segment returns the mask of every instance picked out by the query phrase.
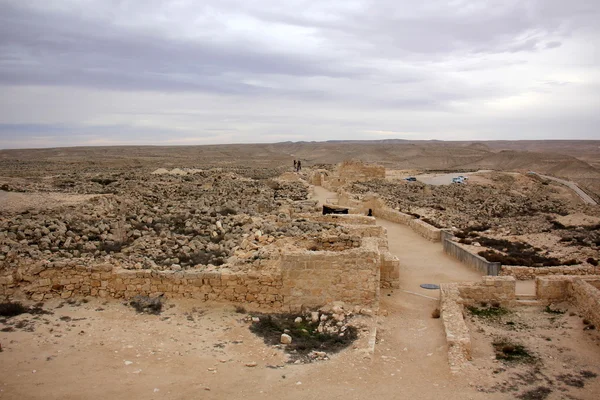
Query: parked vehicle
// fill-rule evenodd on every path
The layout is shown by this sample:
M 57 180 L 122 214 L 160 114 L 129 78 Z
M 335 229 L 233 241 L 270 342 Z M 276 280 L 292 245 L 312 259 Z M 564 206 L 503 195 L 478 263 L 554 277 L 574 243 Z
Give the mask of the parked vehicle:
M 418 180 L 414 177 L 409 177 L 405 178 L 406 181 L 413 182 Z

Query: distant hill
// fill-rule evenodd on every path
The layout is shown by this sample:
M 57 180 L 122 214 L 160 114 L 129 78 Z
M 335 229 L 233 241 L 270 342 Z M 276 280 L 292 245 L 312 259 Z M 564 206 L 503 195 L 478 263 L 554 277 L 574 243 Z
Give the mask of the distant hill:
M 64 162 L 85 166 L 89 163 L 105 164 L 109 167 L 132 168 L 173 166 L 178 167 L 220 165 L 240 165 L 260 167 L 270 167 L 291 165 L 293 159 L 300 159 L 305 166 L 316 164 L 336 164 L 348 159 L 354 159 L 381 164 L 388 168 L 432 170 L 458 170 L 487 169 L 525 171 L 531 170 L 573 180 L 583 185 L 588 190 L 600 196 L 600 141 L 421 141 L 397 139 L 367 141 L 288 142 L 268 144 L 239 144 L 196 146 L 172 146 L 168 147 L 150 146 L 87 147 L 21 150 L 0 150 L 0 176 L 3 163 Z

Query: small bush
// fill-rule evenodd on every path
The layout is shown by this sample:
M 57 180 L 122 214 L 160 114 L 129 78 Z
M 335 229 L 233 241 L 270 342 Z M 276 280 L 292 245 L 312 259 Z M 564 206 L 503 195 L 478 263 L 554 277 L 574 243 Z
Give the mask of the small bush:
M 439 318 L 440 318 L 441 314 L 440 310 L 438 309 L 440 308 L 437 308 L 433 310 L 431 314 L 432 318 L 436 319 Z
M 503 360 L 509 362 L 519 362 L 530 363 L 535 361 L 535 357 L 528 352 L 526 348 L 522 345 L 509 342 L 506 340 L 497 340 L 493 342 L 493 347 L 495 351 L 496 355 L 496 359 Z
M 131 300 L 130 305 L 139 313 L 145 313 L 157 315 L 161 313 L 163 305 L 162 301 L 162 297 L 151 298 L 147 296 L 138 295 Z
M 544 310 L 546 313 L 555 314 L 563 314 L 567 311 L 558 309 L 553 308 L 549 305 L 547 305 Z
M 525 392 L 516 397 L 522 400 L 545 400 L 552 392 L 552 390 L 546 387 L 541 386 L 536 388 L 535 388 Z
M 262 337 L 265 343 L 271 345 L 279 345 L 281 336 L 284 331 L 288 331 L 293 340 L 291 344 L 286 345 L 285 351 L 291 353 L 294 359 L 305 356 L 312 351 L 325 351 L 331 353 L 339 351 L 347 347 L 358 338 L 358 332 L 356 328 L 352 326 L 346 326 L 346 330 L 342 333 L 334 333 L 318 332 L 318 328 L 319 322 L 313 323 L 309 321 L 304 321 L 300 323 L 295 322 L 296 315 L 291 314 L 281 314 L 277 315 L 258 315 L 260 322 L 255 322 L 250 326 L 250 330 L 255 334 Z
M 498 318 L 501 316 L 510 313 L 507 309 L 500 307 L 498 303 L 493 303 L 498 305 L 498 307 L 490 306 L 489 308 L 485 305 L 481 306 L 483 307 L 468 306 L 467 309 L 472 315 L 477 316 L 483 318 Z
M 243 306 L 237 305 L 235 307 L 235 312 L 241 314 L 245 314 L 247 312 L 245 308 Z
M 5 303 L 0 303 L 0 316 L 7 317 L 11 317 L 19 315 L 28 312 L 28 309 L 18 302 L 15 303 L 9 302 Z

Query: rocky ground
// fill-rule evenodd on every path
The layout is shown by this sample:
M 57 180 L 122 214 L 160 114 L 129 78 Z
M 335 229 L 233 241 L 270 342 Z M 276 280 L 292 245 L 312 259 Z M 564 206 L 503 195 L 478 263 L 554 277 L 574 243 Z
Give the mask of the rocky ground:
M 295 174 L 295 179 L 271 179 L 272 172 L 244 170 L 244 175 L 218 168 L 209 170 L 157 170 L 152 173 L 115 173 L 102 175 L 70 172 L 47 178 L 28 181 L 17 178 L 3 178 L 4 191 L 0 202 L 10 206 L 0 210 L 0 260 L 7 265 L 45 259 L 51 261 L 79 258 L 110 258 L 126 268 L 186 269 L 209 264 L 216 266 L 235 261 L 251 262 L 259 258 L 268 258 L 272 251 L 268 246 L 293 238 L 297 240 L 322 236 L 348 236 L 343 227 L 327 223 L 310 222 L 292 215 L 315 210 L 315 203 L 308 200 L 308 185 Z M 62 201 L 56 201 L 53 207 L 47 207 L 45 199 L 58 197 Z M 24 202 L 28 197 L 39 202 Z
M 435 186 L 395 179 L 379 180 L 349 184 L 345 189 L 360 196 L 375 192 L 391 207 L 420 218 L 434 226 L 453 229 L 464 243 L 485 247 L 484 239 L 499 239 L 524 243 L 546 258 L 557 258 L 558 264 L 567 264 L 574 259 L 578 263 L 594 264 L 600 250 L 600 208 L 582 203 L 576 195 L 563 186 L 536 176 L 511 173 L 490 172 L 474 175 L 467 183 Z M 505 255 L 502 251 L 507 246 L 490 246 L 492 250 Z M 516 261 L 516 265 L 528 265 Z M 510 265 L 508 259 L 503 263 Z

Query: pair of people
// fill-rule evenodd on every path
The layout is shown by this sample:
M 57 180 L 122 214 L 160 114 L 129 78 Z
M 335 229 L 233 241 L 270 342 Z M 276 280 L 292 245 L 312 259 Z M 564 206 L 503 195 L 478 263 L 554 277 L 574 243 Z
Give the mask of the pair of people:
M 301 169 L 301 162 L 299 159 L 298 161 L 294 160 L 294 168 L 296 172 L 299 172 Z

